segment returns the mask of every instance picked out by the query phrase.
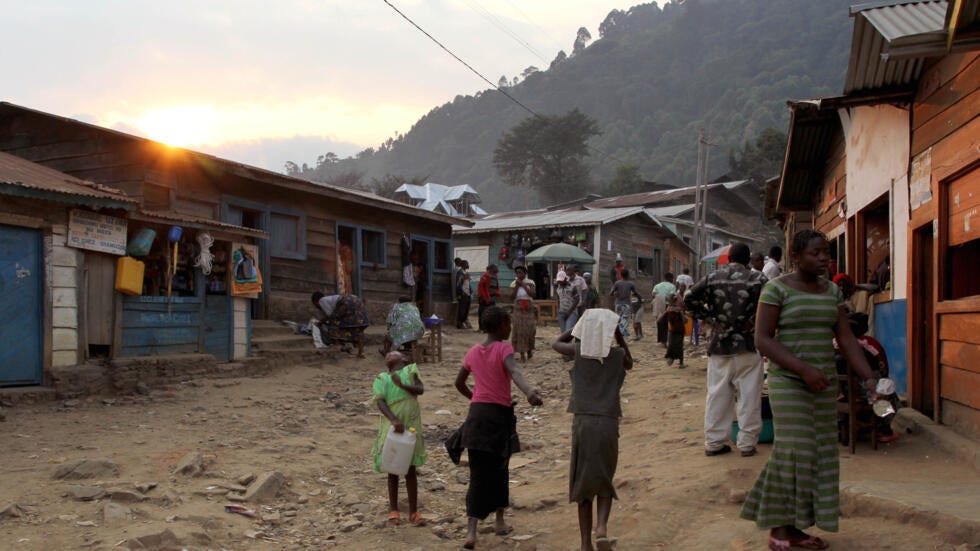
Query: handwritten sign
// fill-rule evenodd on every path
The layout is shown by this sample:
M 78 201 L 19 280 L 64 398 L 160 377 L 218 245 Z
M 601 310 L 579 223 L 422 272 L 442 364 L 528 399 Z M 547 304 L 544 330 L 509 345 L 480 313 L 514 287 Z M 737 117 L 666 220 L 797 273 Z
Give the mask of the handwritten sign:
M 127 220 L 83 210 L 71 210 L 68 229 L 68 245 L 73 247 L 119 255 L 125 255 L 127 240 Z

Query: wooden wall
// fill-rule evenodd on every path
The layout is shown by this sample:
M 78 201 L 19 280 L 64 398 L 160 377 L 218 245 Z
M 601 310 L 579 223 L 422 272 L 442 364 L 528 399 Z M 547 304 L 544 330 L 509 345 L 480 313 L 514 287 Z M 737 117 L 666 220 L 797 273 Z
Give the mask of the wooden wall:
M 947 280 L 947 256 L 951 232 L 949 187 L 980 170 L 980 65 L 980 54 L 974 52 L 946 56 L 927 70 L 921 78 L 912 110 L 912 167 L 910 182 L 912 205 L 909 236 L 918 230 L 934 236 L 931 247 L 925 247 L 915 239 L 909 239 L 910 278 L 908 282 L 909 352 L 909 398 L 911 404 L 958 430 L 975 437 L 980 435 L 980 303 L 980 296 L 965 297 L 954 300 L 944 300 L 950 295 Z M 919 259 L 930 266 L 931 272 L 915 269 Z M 925 302 L 918 296 L 936 297 Z M 980 193 L 980 186 L 975 186 L 973 193 Z M 939 230 L 934 235 L 930 227 Z
M 832 236 L 839 228 L 845 224 L 845 219 L 839 215 L 846 197 L 846 168 L 845 145 L 842 131 L 838 129 L 826 163 L 821 176 L 821 187 L 818 196 L 814 198 L 814 229 Z M 784 250 L 788 250 L 788 243 Z

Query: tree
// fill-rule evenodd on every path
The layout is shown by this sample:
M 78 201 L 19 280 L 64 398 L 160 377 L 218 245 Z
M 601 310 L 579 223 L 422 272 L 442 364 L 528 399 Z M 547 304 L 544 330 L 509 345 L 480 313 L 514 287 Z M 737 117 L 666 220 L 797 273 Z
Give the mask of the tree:
M 388 198 L 394 198 L 395 191 L 404 184 L 416 185 L 420 186 L 425 184 L 427 177 L 416 176 L 411 178 L 407 178 L 401 175 L 387 174 L 381 178 L 372 178 L 371 185 L 371 191 L 377 195 Z
M 520 77 L 525 80 L 531 75 L 540 71 L 538 68 L 532 65 L 528 67 L 521 73 Z
M 619 30 L 626 18 L 626 13 L 618 9 L 613 9 L 598 27 L 600 38 L 609 36 Z
M 779 175 L 782 168 L 787 142 L 787 135 L 774 128 L 768 128 L 759 133 L 754 141 L 745 143 L 739 151 L 733 149 L 729 151 L 729 175 L 734 178 L 743 178 L 754 176 L 765 178 Z
M 584 50 L 589 41 L 591 41 L 592 37 L 588 30 L 584 27 L 580 27 L 576 34 L 576 38 L 573 44 L 573 55 L 578 53 L 583 50 Z
M 616 169 L 615 176 L 605 185 L 604 194 L 607 196 L 615 196 L 643 192 L 644 181 L 640 173 L 639 165 L 631 163 L 619 165 Z
M 582 194 L 588 186 L 590 175 L 584 160 L 588 155 L 587 141 L 592 137 L 600 134 L 597 123 L 576 108 L 562 115 L 532 116 L 519 123 L 500 138 L 494 151 L 493 160 L 497 172 L 504 181 L 515 186 L 525 186 L 537 189 L 546 200 L 554 202 Z
M 567 55 L 563 50 L 559 50 L 559 51 L 554 60 L 549 64 L 549 70 L 554 68 L 562 63 L 567 60 Z
M 295 162 L 291 161 L 286 161 L 285 166 L 285 170 L 287 175 L 294 176 L 298 175 L 300 172 L 300 168 Z
M 502 75 L 498 81 L 498 88 L 501 88 L 508 87 L 510 84 L 508 77 L 506 75 Z

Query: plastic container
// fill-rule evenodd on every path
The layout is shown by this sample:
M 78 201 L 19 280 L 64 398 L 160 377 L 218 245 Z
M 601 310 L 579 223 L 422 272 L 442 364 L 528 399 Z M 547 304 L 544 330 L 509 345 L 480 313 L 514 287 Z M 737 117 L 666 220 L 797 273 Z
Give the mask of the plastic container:
M 772 443 L 774 440 L 774 428 L 772 419 L 763 419 L 763 426 L 760 432 L 758 440 L 759 443 Z M 737 438 L 739 431 L 739 426 L 737 421 L 732 423 L 731 435 L 731 439 L 733 442 L 737 442 Z
M 440 324 L 443 320 L 437 316 L 433 314 L 432 316 L 423 319 L 423 323 L 426 329 L 430 329 Z
M 138 257 L 147 255 L 151 249 L 156 236 L 156 232 L 148 228 L 142 228 L 128 241 L 126 253 L 130 256 Z
M 381 471 L 401 476 L 405 475 L 409 470 L 414 453 L 417 435 L 412 427 L 401 433 L 394 432 L 394 427 L 390 426 L 382 448 L 380 465 Z
M 172 226 L 169 228 L 168 239 L 171 243 L 179 242 L 181 238 L 182 234 L 182 227 L 178 226 Z
M 120 292 L 129 295 L 141 295 L 142 293 L 145 265 L 143 262 L 131 257 L 120 257 L 117 262 L 117 267 L 115 283 L 115 289 Z

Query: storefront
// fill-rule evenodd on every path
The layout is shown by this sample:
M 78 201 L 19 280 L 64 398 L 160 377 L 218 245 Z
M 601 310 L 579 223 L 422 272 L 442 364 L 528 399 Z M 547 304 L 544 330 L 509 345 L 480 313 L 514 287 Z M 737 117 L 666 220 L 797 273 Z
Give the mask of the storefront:
M 196 353 L 211 354 L 221 362 L 248 355 L 250 330 L 249 301 L 260 296 L 262 266 L 258 265 L 258 240 L 267 238 L 265 232 L 218 222 L 171 214 L 141 212 L 131 215 L 126 256 L 119 262 L 114 285 L 119 297 L 117 303 L 119 339 L 115 339 L 114 357 Z

